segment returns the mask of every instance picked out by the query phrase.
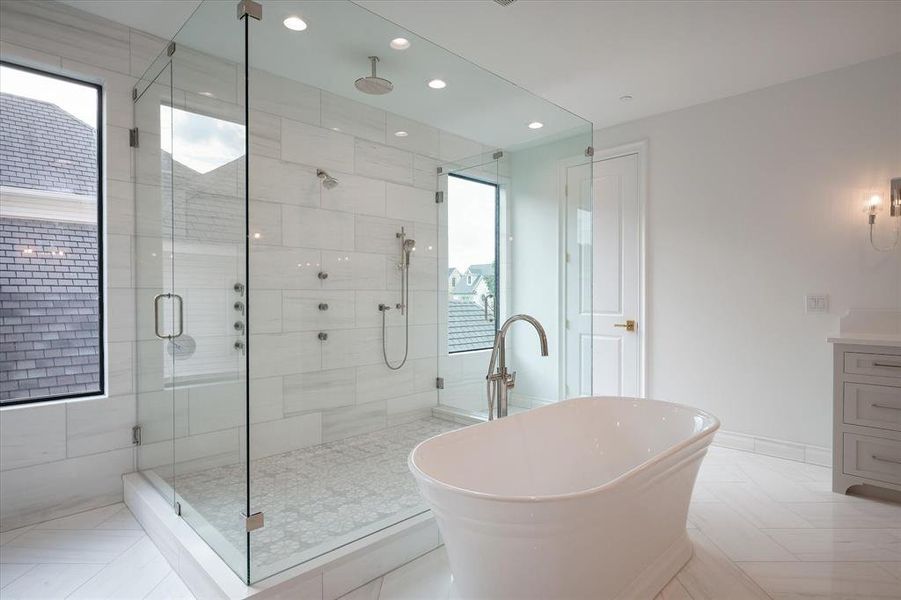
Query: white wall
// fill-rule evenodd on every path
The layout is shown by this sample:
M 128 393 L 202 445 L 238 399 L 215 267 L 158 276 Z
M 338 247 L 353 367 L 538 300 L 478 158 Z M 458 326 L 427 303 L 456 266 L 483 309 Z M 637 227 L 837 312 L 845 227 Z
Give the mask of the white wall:
M 561 272 L 560 203 L 564 201 L 560 187 L 559 171 L 560 161 L 581 157 L 591 142 L 586 124 L 585 132 L 563 140 L 513 152 L 511 161 L 512 187 L 510 206 L 511 222 L 510 235 L 512 302 L 510 314 L 525 313 L 536 317 L 542 324 L 548 337 L 550 356 L 542 358 L 537 334 L 527 323 L 513 325 L 508 343 L 510 349 L 509 368 L 517 370 L 517 381 L 510 400 L 516 404 L 530 406 L 560 399 L 560 354 L 565 351 L 563 333 L 560 329 L 560 315 L 564 308 L 560 303 L 560 287 L 564 285 L 566 273 Z
M 831 349 L 824 339 L 837 329 L 838 318 L 850 307 L 891 308 L 901 307 L 901 250 L 882 255 L 869 248 L 861 194 L 877 185 L 887 193 L 889 179 L 901 175 L 901 54 L 595 132 L 596 149 L 649 139 L 648 258 L 648 396 L 698 406 L 720 417 L 726 430 L 826 447 L 831 445 Z M 807 292 L 829 293 L 829 315 L 805 315 L 804 297 Z M 888 217 L 881 217 L 884 236 Z
M 135 343 L 133 274 L 131 261 L 134 247 L 134 212 L 131 155 L 128 149 L 128 130 L 132 121 L 131 90 L 138 77 L 163 46 L 161 41 L 128 28 L 55 3 L 3 2 L 0 6 L 0 56 L 4 60 L 103 84 L 105 109 L 105 135 L 106 273 L 107 397 L 6 408 L 0 410 L 0 531 L 123 500 L 121 475 L 132 470 L 135 461 L 130 432 L 135 421 L 134 370 Z

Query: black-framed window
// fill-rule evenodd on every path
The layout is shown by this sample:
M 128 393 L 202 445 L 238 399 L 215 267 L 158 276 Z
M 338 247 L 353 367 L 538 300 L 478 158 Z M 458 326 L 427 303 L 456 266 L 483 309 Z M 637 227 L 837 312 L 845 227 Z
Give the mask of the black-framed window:
M 448 269 L 448 326 L 447 345 L 449 353 L 456 353 L 492 349 L 497 326 L 499 301 L 500 192 L 498 184 L 456 174 L 449 174 L 448 179 L 447 205 Z
M 0 406 L 103 394 L 105 390 L 104 355 L 103 209 L 102 192 L 102 91 L 99 85 L 0 61 Z

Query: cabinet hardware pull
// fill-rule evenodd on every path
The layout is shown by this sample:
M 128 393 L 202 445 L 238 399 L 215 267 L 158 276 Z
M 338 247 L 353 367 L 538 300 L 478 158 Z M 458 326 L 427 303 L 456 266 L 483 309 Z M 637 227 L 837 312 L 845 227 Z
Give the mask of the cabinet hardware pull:
M 873 403 L 872 406 L 877 408 L 886 409 L 897 410 L 901 411 L 901 406 L 896 406 L 886 405 L 879 403 Z
M 875 460 L 883 462 L 887 462 L 897 464 L 901 464 L 901 459 L 896 459 L 888 457 L 879 456 L 874 454 L 872 457 Z
M 875 362 L 872 364 L 876 367 L 891 368 L 897 368 L 901 369 L 901 364 L 885 363 Z

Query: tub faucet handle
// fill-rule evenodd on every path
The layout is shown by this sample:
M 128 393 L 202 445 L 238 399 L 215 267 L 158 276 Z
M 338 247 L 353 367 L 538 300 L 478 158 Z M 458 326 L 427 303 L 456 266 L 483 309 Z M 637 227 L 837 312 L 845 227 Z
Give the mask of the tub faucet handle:
M 514 388 L 516 379 L 516 371 L 512 371 L 508 376 L 505 383 L 507 388 L 510 389 Z

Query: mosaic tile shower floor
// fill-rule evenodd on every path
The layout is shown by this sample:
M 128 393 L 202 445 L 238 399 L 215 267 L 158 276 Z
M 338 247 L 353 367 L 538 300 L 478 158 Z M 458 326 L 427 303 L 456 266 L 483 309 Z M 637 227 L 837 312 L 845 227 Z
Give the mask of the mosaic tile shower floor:
M 407 465 L 408 454 L 416 444 L 430 437 L 461 427 L 450 421 L 429 417 L 386 428 L 382 430 L 256 460 L 251 465 L 251 507 L 265 513 L 265 527 L 251 534 L 251 558 L 255 576 L 273 574 L 426 510 Z M 178 476 L 174 486 L 186 504 L 197 515 L 240 554 L 244 554 L 245 538 L 241 516 L 246 483 L 243 463 Z

